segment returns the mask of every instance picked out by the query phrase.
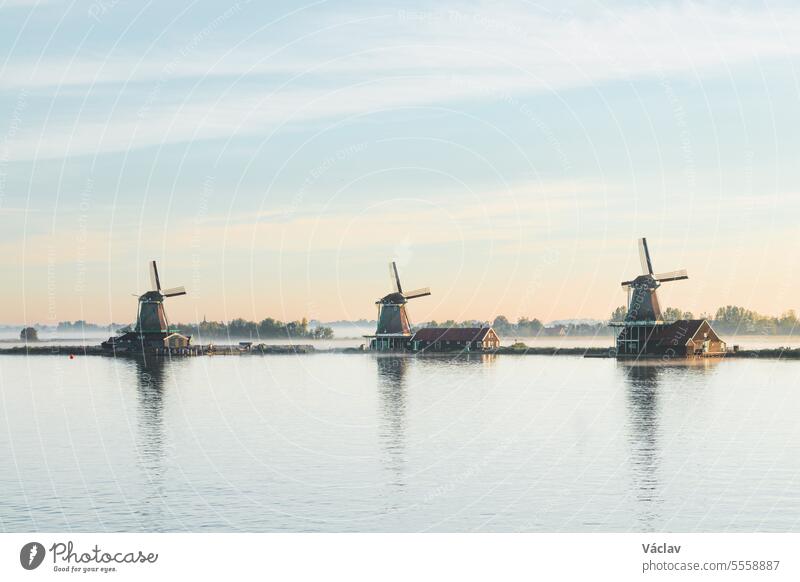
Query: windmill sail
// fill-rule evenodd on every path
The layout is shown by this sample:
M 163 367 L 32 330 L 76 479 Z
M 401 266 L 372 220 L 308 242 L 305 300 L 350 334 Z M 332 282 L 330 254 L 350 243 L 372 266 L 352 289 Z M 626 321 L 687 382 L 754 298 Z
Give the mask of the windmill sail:
M 403 294 L 406 299 L 411 299 L 419 297 L 431 295 L 430 289 L 429 287 L 425 287 Z
M 155 259 L 150 262 L 150 275 L 152 290 L 159 291 L 161 288 Z
M 653 275 L 654 279 L 659 282 L 666 282 L 678 280 L 688 279 L 688 274 L 685 268 L 684 269 L 678 270 L 660 274 Z
M 390 278 L 392 279 L 393 285 L 395 292 L 402 293 L 402 287 L 400 281 L 399 275 L 397 269 L 396 264 L 394 261 L 389 264 L 390 270 Z
M 163 290 L 162 293 L 165 297 L 169 297 L 183 295 L 187 294 L 185 287 L 182 286 L 178 287 L 172 288 L 165 290 Z
M 640 261 L 642 269 L 643 274 L 652 274 L 652 264 L 650 260 L 649 253 L 645 237 L 638 240 L 639 247 L 639 251 Z

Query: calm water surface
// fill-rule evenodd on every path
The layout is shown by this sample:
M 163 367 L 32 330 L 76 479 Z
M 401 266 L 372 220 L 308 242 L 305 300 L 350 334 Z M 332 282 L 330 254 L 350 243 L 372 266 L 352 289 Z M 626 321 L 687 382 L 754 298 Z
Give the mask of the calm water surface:
M 460 359 L 421 359 L 359 355 L 316 355 L 276 357 L 204 357 L 149 364 L 97 357 L 0 356 L 0 530 L 11 531 L 800 531 L 800 363 L 769 360 L 708 361 L 693 365 L 624 365 L 613 360 L 531 356 Z

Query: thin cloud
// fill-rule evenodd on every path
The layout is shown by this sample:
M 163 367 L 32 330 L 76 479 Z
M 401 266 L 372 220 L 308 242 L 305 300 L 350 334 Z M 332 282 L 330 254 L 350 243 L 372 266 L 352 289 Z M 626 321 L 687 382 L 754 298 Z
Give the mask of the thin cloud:
M 251 135 L 268 135 L 277 128 L 376 111 L 431 105 L 438 106 L 472 100 L 504 100 L 515 96 L 592 85 L 610 80 L 649 76 L 721 74 L 736 65 L 797 56 L 800 51 L 800 9 L 787 5 L 775 10 L 731 9 L 719 4 L 679 4 L 656 8 L 627 7 L 586 16 L 536 14 L 530 11 L 463 11 L 456 8 L 421 14 L 399 11 L 363 21 L 347 15 L 312 24 L 320 30 L 296 46 L 246 46 L 228 51 L 192 51 L 180 57 L 151 55 L 143 61 L 139 56 L 112 55 L 106 60 L 44 61 L 41 65 L 13 59 L 3 72 L 0 89 L 38 88 L 42 95 L 68 84 L 71 97 L 46 124 L 29 112 L 12 153 L 14 160 L 62 157 L 120 151 L 163 144 Z M 97 84 L 125 84 L 123 99 L 110 110 L 97 103 Z M 76 119 L 65 113 L 69 103 L 76 103 L 76 86 L 93 96 L 93 105 Z

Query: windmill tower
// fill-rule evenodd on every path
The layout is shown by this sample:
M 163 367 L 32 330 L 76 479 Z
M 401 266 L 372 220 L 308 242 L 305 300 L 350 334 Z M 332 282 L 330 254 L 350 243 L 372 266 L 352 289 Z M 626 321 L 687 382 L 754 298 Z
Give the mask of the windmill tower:
M 378 321 L 375 335 L 365 337 L 370 339 L 370 349 L 381 350 L 389 350 L 406 349 L 411 336 L 411 327 L 406 308 L 408 300 L 432 294 L 429 288 L 423 288 L 404 293 L 395 262 L 389 264 L 389 270 L 392 292 L 377 301 L 378 311 Z
M 162 290 L 156 262 L 152 260 L 149 264 L 150 277 L 152 289 L 138 296 L 138 307 L 136 321 L 133 330 L 111 338 L 101 344 L 103 348 L 121 352 L 138 352 L 158 347 L 163 347 L 164 338 L 171 333 L 164 305 L 164 298 L 185 295 L 186 291 L 183 286 Z
M 666 282 L 688 279 L 688 275 L 685 269 L 655 275 L 646 238 L 642 238 L 638 240 L 640 259 L 643 273 L 632 280 L 622 282 L 621 285 L 627 289 L 628 295 L 628 309 L 624 322 L 620 324 L 612 324 L 622 329 L 617 339 L 617 355 L 639 355 L 647 352 L 647 346 L 648 340 L 659 326 L 664 325 L 657 289 Z

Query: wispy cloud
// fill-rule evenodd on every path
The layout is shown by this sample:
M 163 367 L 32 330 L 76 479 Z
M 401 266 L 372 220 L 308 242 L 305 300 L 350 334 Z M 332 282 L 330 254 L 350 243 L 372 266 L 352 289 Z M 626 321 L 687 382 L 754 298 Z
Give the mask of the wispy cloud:
M 59 0 L 0 0 L 0 9 L 7 8 L 29 7 L 33 7 L 41 5 L 48 4 L 52 3 Z
M 479 9 L 445 8 L 429 12 L 400 11 L 362 15 L 332 15 L 305 24 L 297 34 L 302 41 L 219 50 L 219 40 L 168 54 L 112 54 L 106 59 L 54 59 L 36 63 L 12 58 L 0 77 L 0 89 L 37 88 L 43 94 L 69 86 L 73 101 L 67 100 L 49 120 L 30 118 L 15 143 L 13 160 L 101 153 L 162 144 L 254 134 L 268 134 L 279 126 L 414 106 L 445 105 L 464 100 L 498 100 L 517 95 L 592 85 L 610 80 L 649 76 L 723 74 L 728 67 L 800 54 L 800 9 L 787 4 L 771 11 L 763 8 L 731 8 L 720 3 L 696 4 L 682 3 L 653 7 L 629 6 L 585 15 L 536 13 L 527 6 L 514 11 L 487 5 Z M 124 99 L 96 103 L 100 83 L 124 86 Z M 93 98 L 91 110 L 75 105 L 76 89 Z
M 656 6 L 631 5 L 597 11 L 545 13 L 524 5 L 515 10 L 488 4 L 481 8 L 442 7 L 438 10 L 378 12 L 368 18 L 361 14 L 340 14 L 303 22 L 296 39 L 280 45 L 208 42 L 174 48 L 167 53 L 125 54 L 124 50 L 101 59 L 62 58 L 9 62 L 0 81 L 2 88 L 148 82 L 163 79 L 255 76 L 282 74 L 324 79 L 327 75 L 418 74 L 435 71 L 478 73 L 478 80 L 487 72 L 516 75 L 521 87 L 556 88 L 585 84 L 604 79 L 676 71 L 695 71 L 710 66 L 725 66 L 744 61 L 799 55 L 800 51 L 800 8 L 787 4 L 771 8 L 760 7 L 738 8 L 719 2 L 695 4 L 689 2 Z

